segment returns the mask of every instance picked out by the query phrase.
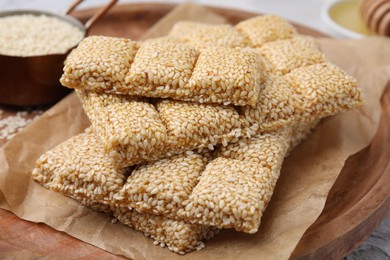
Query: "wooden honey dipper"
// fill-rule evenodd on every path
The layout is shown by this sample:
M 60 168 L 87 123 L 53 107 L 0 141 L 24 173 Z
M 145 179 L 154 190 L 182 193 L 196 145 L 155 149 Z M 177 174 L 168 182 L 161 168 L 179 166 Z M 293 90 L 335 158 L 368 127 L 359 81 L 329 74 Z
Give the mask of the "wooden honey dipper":
M 363 20 L 369 29 L 376 33 L 380 35 L 386 36 L 390 36 L 390 0 L 361 0 L 360 9 L 360 13 Z

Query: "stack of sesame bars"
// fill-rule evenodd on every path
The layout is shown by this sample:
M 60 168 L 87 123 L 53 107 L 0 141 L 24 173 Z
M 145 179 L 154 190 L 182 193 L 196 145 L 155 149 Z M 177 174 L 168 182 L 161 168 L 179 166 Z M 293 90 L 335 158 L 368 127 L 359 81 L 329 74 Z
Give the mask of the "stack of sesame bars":
M 293 26 L 280 17 L 269 15 L 252 18 L 235 25 L 212 25 L 190 22 L 179 22 L 172 29 L 168 36 L 139 42 L 128 39 L 99 36 L 88 37 L 67 57 L 61 82 L 65 87 L 74 88 L 92 125 L 85 132 L 71 138 L 41 156 L 37 161 L 32 177 L 47 188 L 64 194 L 91 208 L 110 214 L 123 223 L 154 239 L 155 243 L 181 254 L 205 247 L 203 240 L 212 238 L 220 228 L 234 229 L 241 232 L 254 233 L 258 230 L 261 218 L 271 198 L 284 159 L 293 148 L 311 132 L 321 118 L 357 107 L 363 102 L 355 79 L 327 61 L 313 39 L 299 35 Z

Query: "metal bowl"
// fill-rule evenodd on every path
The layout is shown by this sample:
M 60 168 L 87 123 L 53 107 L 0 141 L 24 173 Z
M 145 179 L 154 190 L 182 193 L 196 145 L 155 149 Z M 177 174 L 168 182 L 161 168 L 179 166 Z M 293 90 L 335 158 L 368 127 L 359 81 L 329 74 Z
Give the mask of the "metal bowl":
M 63 67 L 63 62 L 72 49 L 77 46 L 77 44 L 68 49 L 65 53 L 23 57 L 6 55 L 0 55 L 0 104 L 22 106 L 30 106 L 54 103 L 66 95 L 70 90 L 60 85 L 59 80 L 61 76 Z M 80 21 L 68 15 L 83 0 L 78 0 L 71 5 L 64 15 L 44 11 L 28 10 L 8 11 L 0 12 L 0 18 L 6 16 L 26 14 L 37 15 L 44 15 L 57 18 L 75 26 L 83 32 L 85 38 L 90 27 L 115 4 L 118 0 L 113 0 L 98 12 L 83 25 Z

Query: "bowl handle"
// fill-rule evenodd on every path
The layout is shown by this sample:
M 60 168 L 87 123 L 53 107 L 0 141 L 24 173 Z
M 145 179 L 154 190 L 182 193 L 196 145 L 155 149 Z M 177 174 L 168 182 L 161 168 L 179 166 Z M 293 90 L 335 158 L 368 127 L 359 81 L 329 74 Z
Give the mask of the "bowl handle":
M 84 24 L 87 34 L 91 26 L 92 27 L 94 23 L 102 17 L 110 8 L 116 4 L 118 0 L 111 0 L 111 1 L 96 13 Z M 69 15 L 80 3 L 84 1 L 85 0 L 75 0 L 65 12 L 66 15 Z

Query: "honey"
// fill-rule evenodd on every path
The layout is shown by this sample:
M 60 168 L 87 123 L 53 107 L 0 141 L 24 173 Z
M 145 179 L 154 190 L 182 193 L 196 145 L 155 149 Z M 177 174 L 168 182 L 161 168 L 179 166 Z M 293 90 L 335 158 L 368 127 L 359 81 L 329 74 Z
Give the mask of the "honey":
M 353 32 L 365 35 L 373 35 L 374 33 L 367 28 L 362 19 L 359 12 L 359 8 L 360 0 L 347 0 L 345 1 L 341 1 L 336 3 L 330 8 L 329 13 L 330 17 L 339 25 Z

